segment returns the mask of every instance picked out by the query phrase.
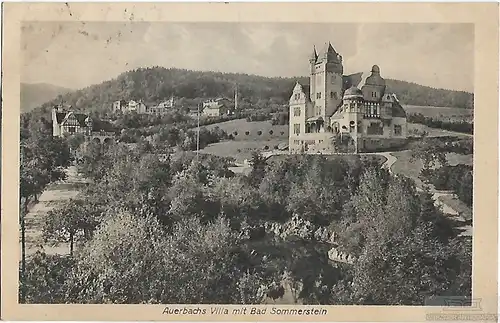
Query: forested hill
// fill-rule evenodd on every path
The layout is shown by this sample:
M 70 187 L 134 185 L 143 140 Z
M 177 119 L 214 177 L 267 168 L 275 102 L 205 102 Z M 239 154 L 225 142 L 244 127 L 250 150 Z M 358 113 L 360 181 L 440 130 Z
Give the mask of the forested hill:
M 203 99 L 221 96 L 233 97 L 235 85 L 238 84 L 241 103 L 240 107 L 263 107 L 269 103 L 274 104 L 283 104 L 287 103 L 295 83 L 298 79 L 304 86 L 309 83 L 308 77 L 282 78 L 271 78 L 253 75 L 213 72 L 203 72 L 161 67 L 153 67 L 151 68 L 143 68 L 123 73 L 114 79 L 63 95 L 43 105 L 49 107 L 62 101 L 66 104 L 70 104 L 78 109 L 93 110 L 109 109 L 113 101 L 120 100 L 142 99 L 147 103 L 155 103 L 168 98 L 172 95 L 180 99 L 180 104 L 190 105 L 199 103 Z M 387 80 L 388 88 L 396 94 L 403 104 L 468 108 L 472 107 L 473 98 L 471 93 L 437 89 L 406 82 L 394 80 Z
M 71 89 L 61 87 L 50 84 L 42 83 L 30 84 L 24 83 L 20 83 L 20 108 L 22 112 L 27 112 L 33 109 L 38 107 L 42 104 L 50 100 L 55 99 L 59 95 L 71 92 Z
M 387 79 L 386 84 L 389 91 L 395 93 L 400 101 L 404 104 L 409 105 L 425 106 L 448 107 L 465 108 L 472 109 L 474 105 L 474 98 L 473 94 L 468 92 L 443 89 L 438 89 L 409 82 L 397 80 Z

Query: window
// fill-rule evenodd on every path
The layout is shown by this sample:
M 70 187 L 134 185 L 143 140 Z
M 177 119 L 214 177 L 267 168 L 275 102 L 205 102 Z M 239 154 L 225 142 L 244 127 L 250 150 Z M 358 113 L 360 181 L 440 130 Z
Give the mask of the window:
M 321 99 L 321 92 L 318 92 L 316 96 L 317 99 Z
M 367 134 L 372 135 L 383 135 L 383 128 L 382 124 L 378 123 L 371 123 L 370 126 L 367 127 Z
M 394 128 L 394 134 L 397 136 L 401 136 L 402 134 L 402 129 L 401 125 L 395 125 Z
M 335 84 L 335 77 L 333 74 L 331 78 L 331 83 L 334 84 Z
M 300 93 L 296 93 L 294 96 L 295 101 L 296 100 L 299 100 L 300 98 Z
M 297 107 L 295 108 L 294 109 L 294 115 L 295 117 L 300 116 L 300 109 L 301 108 Z
M 294 124 L 294 134 L 299 135 L 300 133 L 300 124 Z

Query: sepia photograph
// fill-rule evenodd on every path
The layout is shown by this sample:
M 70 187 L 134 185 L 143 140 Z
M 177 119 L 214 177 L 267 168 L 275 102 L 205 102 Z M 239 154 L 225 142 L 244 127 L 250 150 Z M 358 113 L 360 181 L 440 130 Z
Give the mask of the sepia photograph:
M 18 272 L 17 297 L 18 304 L 122 304 L 162 305 L 162 315 L 294 315 L 300 318 L 325 316 L 330 305 L 437 306 L 474 306 L 478 294 L 473 292 L 473 245 L 477 235 L 476 198 L 478 184 L 475 147 L 476 72 L 475 23 L 465 22 L 403 22 L 227 21 L 151 21 L 130 19 L 126 20 L 20 21 L 18 134 L 19 140 L 18 228 L 17 261 Z M 223 305 L 250 305 L 234 311 Z M 296 309 L 287 305 L 316 307 Z M 498 225 L 495 214 L 490 225 Z

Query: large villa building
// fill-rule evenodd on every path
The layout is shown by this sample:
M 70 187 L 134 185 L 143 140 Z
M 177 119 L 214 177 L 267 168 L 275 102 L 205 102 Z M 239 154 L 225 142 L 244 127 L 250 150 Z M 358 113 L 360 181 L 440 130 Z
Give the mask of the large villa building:
M 333 153 L 341 151 L 341 147 L 345 146 L 351 152 L 364 152 L 401 146 L 406 142 L 407 134 L 407 126 L 406 113 L 395 95 L 387 92 L 385 81 L 381 76 L 379 67 L 375 64 L 371 70 L 371 74 L 365 80 L 359 89 L 358 85 L 362 80 L 362 73 L 344 76 L 343 71 L 342 57 L 334 49 L 328 42 L 318 56 L 315 47 L 310 58 L 310 80 L 308 89 L 297 82 L 290 99 L 290 113 L 289 150 L 293 153 Z

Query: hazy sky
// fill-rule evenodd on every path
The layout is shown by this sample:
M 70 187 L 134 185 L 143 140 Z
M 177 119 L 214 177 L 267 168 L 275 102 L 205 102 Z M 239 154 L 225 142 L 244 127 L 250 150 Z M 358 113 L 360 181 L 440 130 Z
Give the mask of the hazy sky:
M 49 83 L 76 89 L 111 79 L 128 70 L 140 67 L 158 66 L 227 72 L 238 72 L 268 76 L 289 76 L 308 75 L 308 59 L 315 44 L 319 51 L 328 40 L 343 57 L 345 73 L 368 72 L 374 64 L 380 65 L 382 77 L 404 80 L 435 87 L 469 91 L 473 92 L 474 30 L 472 24 L 372 24 L 238 23 L 146 23 L 142 22 L 120 23 L 73 22 L 65 23 L 36 22 L 24 24 L 22 28 L 22 82 L 33 83 Z

